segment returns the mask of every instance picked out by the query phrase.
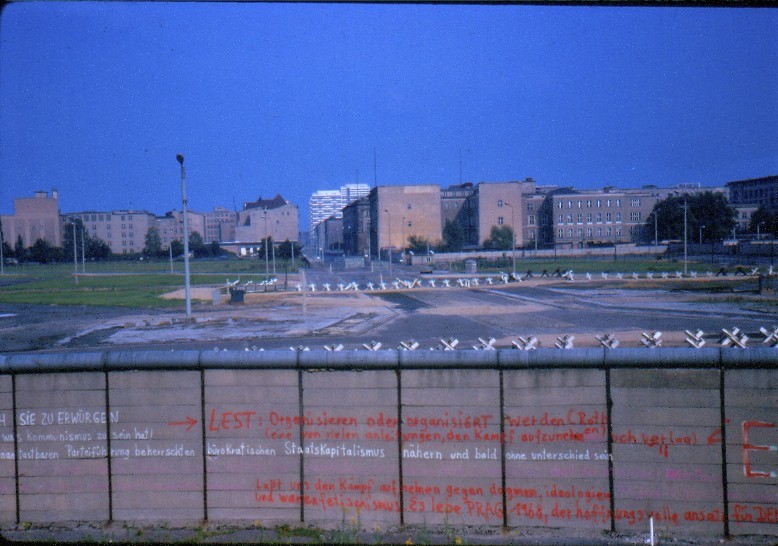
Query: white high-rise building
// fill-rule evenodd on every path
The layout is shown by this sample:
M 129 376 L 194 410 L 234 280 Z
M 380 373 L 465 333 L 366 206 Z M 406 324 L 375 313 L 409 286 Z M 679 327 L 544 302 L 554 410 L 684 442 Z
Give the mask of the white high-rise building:
M 366 184 L 346 184 L 338 190 L 321 190 L 312 194 L 309 200 L 309 215 L 310 227 L 312 231 L 320 222 L 332 216 L 338 218 L 342 218 L 342 209 L 346 206 L 369 193 L 371 187 Z

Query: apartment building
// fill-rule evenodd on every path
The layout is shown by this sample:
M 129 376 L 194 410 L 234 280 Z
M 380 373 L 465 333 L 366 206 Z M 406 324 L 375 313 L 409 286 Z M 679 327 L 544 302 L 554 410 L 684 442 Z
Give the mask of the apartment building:
M 50 194 L 46 191 L 35 191 L 32 197 L 14 199 L 14 213 L 10 215 L 4 215 L 0 218 L 2 222 L 3 240 L 13 248 L 20 236 L 24 247 L 30 247 L 39 239 L 46 241 L 51 245 L 57 247 L 62 246 L 62 229 L 59 210 L 58 192 L 55 188 Z
M 523 222 L 524 209 L 522 205 L 524 189 L 522 182 L 512 181 L 498 183 L 482 182 L 477 185 L 476 190 L 470 199 L 473 204 L 471 208 L 471 216 L 474 220 L 477 237 L 477 246 L 482 247 L 485 241 L 490 238 L 492 227 L 510 227 L 514 234 L 514 245 L 523 246 L 523 233 L 521 229 Z
M 264 199 L 260 197 L 257 201 L 244 203 L 244 208 L 238 214 L 234 240 L 239 243 L 257 243 L 270 236 L 274 242 L 282 242 L 288 240 L 296 243 L 299 239 L 299 218 L 298 207 L 286 200 L 280 194 L 271 199 Z
M 349 204 L 360 198 L 368 195 L 370 188 L 367 184 L 348 184 L 341 186 L 339 190 L 321 190 L 313 193 L 309 199 L 309 225 L 312 230 L 320 222 L 330 217 L 342 218 L 342 209 Z

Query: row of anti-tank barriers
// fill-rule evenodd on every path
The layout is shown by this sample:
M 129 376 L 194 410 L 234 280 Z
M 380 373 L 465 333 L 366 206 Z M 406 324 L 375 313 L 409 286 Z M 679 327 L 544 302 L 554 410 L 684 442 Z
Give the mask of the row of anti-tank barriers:
M 651 522 L 666 534 L 704 533 L 709 535 L 778 534 L 778 352 L 774 348 L 620 349 L 599 348 L 566 350 L 424 351 L 110 352 L 0 355 L 0 522 L 237 520 L 334 524 L 351 517 L 363 527 L 418 524 L 530 526 L 645 532 Z

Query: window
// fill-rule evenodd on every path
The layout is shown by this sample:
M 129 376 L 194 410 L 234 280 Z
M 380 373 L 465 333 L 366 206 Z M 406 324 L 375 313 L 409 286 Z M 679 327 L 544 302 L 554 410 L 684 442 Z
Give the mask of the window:
M 582 201 L 580 200 L 578 201 L 577 202 L 577 208 L 582 208 Z
M 572 214 L 568 214 L 567 217 L 567 223 L 572 223 L 573 219 L 573 218 Z
M 621 212 L 616 212 L 615 214 L 615 218 L 616 222 L 621 222 Z
M 600 237 L 602 236 L 602 229 L 603 228 L 599 227 L 597 229 L 597 236 Z
M 128 215 L 128 220 L 132 220 L 132 215 Z
M 621 207 L 621 200 L 619 199 L 618 198 L 615 202 L 615 206 L 617 207 Z
M 122 229 L 126 229 L 126 224 L 122 224 Z
M 587 220 L 586 218 L 587 223 L 591 223 L 592 221 L 592 214 L 590 213 L 587 214 Z
M 609 199 L 607 200 L 606 201 L 606 207 L 611 207 L 611 200 Z
M 596 200 L 596 207 L 599 208 L 601 207 L 601 200 Z
M 583 228 L 578 228 L 577 233 L 579 238 L 583 236 Z
M 534 225 L 535 223 L 535 216 L 533 215 L 529 215 L 528 218 L 528 224 L 530 225 Z
M 631 199 L 631 206 L 634 207 L 639 207 L 640 205 L 640 199 L 638 198 L 634 199 Z
M 503 201 L 504 200 L 500 199 L 498 201 L 498 207 L 503 207 Z
M 559 238 L 563 238 L 564 236 L 564 229 L 560 228 L 558 231 L 558 236 Z
M 505 222 L 504 221 L 503 217 L 499 216 L 501 217 L 498 217 L 498 224 L 501 225 Z
M 592 206 L 592 202 L 591 200 L 587 200 L 586 202 L 586 206 L 587 208 L 591 208 Z
M 407 209 L 410 210 L 412 209 L 412 204 L 410 203 L 407 204 Z
M 598 223 L 602 223 L 602 214 L 603 213 L 599 212 L 597 213 L 596 214 L 596 222 Z
M 529 232 L 529 237 L 534 240 L 535 238 L 535 230 L 533 229 L 532 228 Z
M 568 228 L 568 237 L 572 238 L 573 236 L 573 228 Z
M 534 209 L 534 203 L 532 202 L 528 202 L 527 205 L 527 210 L 529 211 L 533 211 Z
M 606 212 L 606 222 L 610 222 L 612 221 L 612 217 L 611 212 Z
M 561 213 L 558 218 L 558 224 L 562 224 L 563 222 L 563 216 Z
M 586 229 L 587 237 L 591 238 L 593 234 L 593 231 L 591 227 L 590 227 Z
M 567 204 L 568 209 L 571 209 L 573 207 L 573 203 L 572 201 L 568 201 L 568 206 Z
M 639 222 L 641 219 L 641 213 L 639 212 L 631 212 L 630 216 L 632 221 L 635 222 Z
M 577 223 L 582 223 L 583 219 L 583 215 L 580 213 L 578 214 L 577 215 Z
M 615 230 L 616 236 L 619 237 L 623 234 L 622 233 L 621 227 L 616 227 Z
M 125 215 L 121 215 L 121 221 L 125 221 Z

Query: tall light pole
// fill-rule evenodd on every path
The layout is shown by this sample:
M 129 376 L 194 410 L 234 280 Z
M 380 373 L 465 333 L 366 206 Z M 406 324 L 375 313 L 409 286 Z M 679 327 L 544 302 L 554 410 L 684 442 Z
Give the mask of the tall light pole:
M 268 250 L 268 246 L 267 223 L 267 210 L 265 210 L 263 214 L 264 224 L 264 239 L 263 243 L 265 256 L 266 268 L 266 278 L 265 280 L 269 279 L 269 271 Z
M 81 238 L 82 250 L 82 273 L 85 274 L 85 253 L 84 234 L 85 228 L 82 222 Z
M 756 227 L 757 227 L 757 240 L 760 240 L 760 228 L 765 222 L 763 221 L 761 222 L 759 222 Z
M 702 244 L 702 234 L 703 230 L 706 226 L 705 225 L 701 225 L 699 228 L 699 244 Z
M 406 241 L 405 236 L 405 229 L 406 219 L 403 215 L 401 225 L 402 240 L 401 241 L 401 263 L 404 264 L 405 252 Z
M 687 273 L 688 252 L 687 248 L 688 244 L 687 231 L 687 217 L 688 205 L 686 199 L 684 202 L 684 277 Z
M 0 275 L 4 275 L 4 266 L 3 245 L 3 236 L 2 225 L 0 222 Z
M 388 248 L 389 266 L 389 276 L 392 277 L 392 260 L 391 241 L 392 243 L 391 236 L 391 216 L 390 212 L 386 209 L 383 210 L 386 212 L 388 220 L 388 234 L 389 244 Z M 380 249 L 379 252 L 380 254 Z
M 511 244 L 512 252 L 512 268 L 514 275 L 516 271 L 516 252 L 515 254 L 516 240 L 515 217 L 513 205 L 507 202 L 503 202 L 506 206 L 510 207 L 511 211 L 512 221 L 512 246 Z
M 72 217 L 71 219 L 73 231 L 73 241 L 74 263 L 74 275 L 78 275 L 77 258 L 77 248 L 76 229 L 76 225 L 75 221 Z M 77 276 L 76 281 L 77 283 Z
M 182 198 L 183 220 L 183 226 L 185 279 L 186 318 L 191 318 L 191 294 L 190 279 L 189 256 L 189 245 L 188 222 L 187 213 L 188 205 L 186 193 L 184 158 L 183 154 L 177 154 L 176 158 L 180 165 L 181 169 L 181 184 Z

